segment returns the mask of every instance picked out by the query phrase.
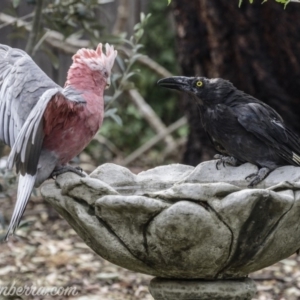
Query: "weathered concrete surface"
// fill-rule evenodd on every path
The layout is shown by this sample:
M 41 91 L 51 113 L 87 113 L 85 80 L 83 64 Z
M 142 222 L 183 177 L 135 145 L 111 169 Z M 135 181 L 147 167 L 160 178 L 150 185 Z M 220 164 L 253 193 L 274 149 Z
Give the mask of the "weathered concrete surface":
M 90 177 L 100 180 L 108 184 L 114 188 L 120 193 L 124 195 L 143 195 L 149 192 L 165 189 L 170 187 L 180 180 L 184 180 L 194 169 L 194 167 L 179 164 L 175 164 L 164 166 L 160 166 L 140 173 L 136 175 L 130 172 L 127 168 L 109 163 L 107 163 L 97 168 L 94 172 L 90 174 Z
M 149 291 L 155 300 L 204 300 L 251 300 L 255 294 L 256 288 L 253 280 L 248 278 L 237 280 L 221 280 L 211 281 L 189 280 L 172 280 L 156 278 L 150 282 Z
M 240 278 L 252 272 L 265 267 L 289 256 L 300 248 L 300 226 L 298 226 L 300 211 L 300 168 L 288 166 L 275 170 L 256 188 L 248 190 L 245 177 L 256 171 L 256 167 L 250 164 L 237 167 L 226 167 L 216 171 L 215 160 L 201 164 L 195 168 L 178 164 L 158 167 L 135 175 L 125 168 L 112 164 L 105 164 L 97 168 L 90 177 L 82 178 L 70 173 L 60 176 L 55 183 L 47 183 L 42 189 L 42 194 L 71 225 L 88 245 L 97 253 L 109 261 L 132 270 L 164 278 L 203 279 Z
M 249 163 L 247 163 L 237 167 L 230 166 L 222 167 L 221 165 L 220 170 L 216 170 L 215 161 L 208 161 L 200 164 L 185 178 L 185 182 L 194 183 L 203 183 L 226 182 L 241 187 L 246 188 L 250 182 L 244 179 L 249 175 L 258 171 L 257 167 Z M 299 167 L 289 166 L 285 166 L 276 169 L 267 176 L 267 178 L 257 185 L 256 188 L 267 188 L 272 186 L 282 181 L 296 182 L 300 180 L 300 176 Z

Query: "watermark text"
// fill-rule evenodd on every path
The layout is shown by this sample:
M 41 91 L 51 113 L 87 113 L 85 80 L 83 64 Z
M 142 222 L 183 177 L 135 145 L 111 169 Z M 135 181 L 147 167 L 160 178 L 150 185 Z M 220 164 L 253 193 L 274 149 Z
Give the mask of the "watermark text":
M 5 296 L 74 296 L 78 295 L 78 291 L 76 287 L 67 287 L 45 286 L 39 286 L 31 285 L 17 286 L 15 281 L 11 285 L 7 286 L 0 286 L 0 295 Z

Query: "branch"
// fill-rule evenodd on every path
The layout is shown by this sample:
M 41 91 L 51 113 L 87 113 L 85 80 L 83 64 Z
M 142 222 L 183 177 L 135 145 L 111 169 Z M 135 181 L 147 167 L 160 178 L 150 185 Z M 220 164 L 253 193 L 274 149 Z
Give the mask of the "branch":
M 127 0 L 120 0 L 119 3 L 117 11 L 117 16 L 115 24 L 113 30 L 113 34 L 117 35 L 123 31 L 126 25 L 129 15 L 129 1 Z
M 46 29 L 48 33 L 46 38 L 45 41 L 52 46 L 58 49 L 67 54 L 74 54 L 78 49 L 83 48 L 87 48 L 91 45 L 90 41 L 86 40 L 81 40 L 74 38 L 70 37 L 66 39 L 65 38 L 61 33 L 52 30 Z M 0 21 L 5 23 L 7 24 L 11 24 L 15 23 L 17 27 L 24 27 L 27 31 L 31 31 L 32 25 L 28 22 L 22 20 L 3 13 L 0 13 Z
M 11 22 L 4 22 L 1 26 L 0 24 L 0 29 L 1 29 L 13 24 L 14 22 L 15 24 L 15 19 L 11 20 Z M 17 20 L 24 20 L 30 18 L 34 16 L 34 13 L 31 13 L 24 16 L 18 18 L 20 19 Z
M 162 77 L 169 77 L 174 75 L 166 69 L 155 61 L 153 60 L 149 57 L 145 55 L 139 55 L 136 61 L 147 67 L 151 70 L 155 72 L 157 74 Z M 127 48 L 121 46 L 119 49 L 126 54 L 127 58 L 128 57 L 132 55 L 132 52 Z
M 173 74 L 156 62 L 147 56 L 143 55 L 144 56 L 141 56 L 136 60 L 140 63 L 146 66 L 157 74 L 161 76 L 162 77 L 169 77 L 173 76 Z
M 30 56 L 33 56 L 33 51 L 40 29 L 40 24 L 42 13 L 43 4 L 43 0 L 38 0 L 37 3 L 34 15 L 33 21 L 33 25 L 32 25 L 28 40 L 25 50 Z
M 165 158 L 176 151 L 178 151 L 179 148 L 187 144 L 187 137 L 185 136 L 183 137 L 182 137 L 177 140 L 176 139 L 175 147 L 173 148 L 167 148 L 163 150 L 161 154 L 160 152 L 160 162 L 166 161 L 165 160 Z
M 187 124 L 187 121 L 185 117 L 182 117 L 174 123 L 162 131 L 144 144 L 143 145 L 128 156 L 120 163 L 125 166 L 126 166 L 139 157 L 144 153 L 150 149 L 159 142 L 167 136 L 181 127 Z M 172 149 L 176 149 L 175 147 Z
M 159 133 L 165 131 L 166 127 L 161 120 L 154 111 L 149 104 L 148 104 L 137 90 L 129 90 L 128 93 L 130 97 L 130 98 L 136 106 L 141 114 L 155 131 Z M 166 146 L 171 148 L 174 147 L 175 143 L 174 138 L 173 140 L 172 136 L 166 135 L 165 137 L 164 135 L 165 143 L 168 145 Z
M 53 47 L 58 49 L 67 54 L 74 54 L 78 49 L 83 48 L 87 48 L 91 46 L 90 41 L 87 40 L 77 39 L 70 37 L 66 39 L 64 37 L 62 34 L 56 31 L 46 29 L 47 33 L 46 38 L 45 36 L 45 41 Z M 147 56 L 140 56 L 137 61 L 146 66 L 153 71 L 162 77 L 169 77 L 173 75 L 170 72 L 159 64 Z M 31 24 L 22 20 L 22 18 L 16 18 L 6 14 L 0 12 L 0 20 L 6 25 L 10 25 L 14 23 L 19 27 L 24 27 L 27 31 L 31 31 Z M 25 16 L 29 17 L 30 15 Z M 0 29 L 2 28 L 0 25 Z M 130 55 L 130 53 L 127 54 Z
M 300 0 L 275 0 L 275 2 L 280 3 L 284 5 L 284 8 L 286 8 L 287 4 L 292 3 L 290 2 L 300 3 Z M 239 0 L 239 2 L 238 6 L 241 7 L 241 5 L 243 1 L 244 0 Z M 262 0 L 261 4 L 263 4 L 269 0 Z M 253 0 L 249 0 L 249 1 L 252 5 L 253 1 Z
M 117 148 L 110 140 L 103 136 L 99 134 L 96 134 L 93 138 L 93 140 L 95 140 L 101 144 L 105 145 L 109 150 L 119 158 L 122 158 L 123 156 L 123 155 L 122 151 Z

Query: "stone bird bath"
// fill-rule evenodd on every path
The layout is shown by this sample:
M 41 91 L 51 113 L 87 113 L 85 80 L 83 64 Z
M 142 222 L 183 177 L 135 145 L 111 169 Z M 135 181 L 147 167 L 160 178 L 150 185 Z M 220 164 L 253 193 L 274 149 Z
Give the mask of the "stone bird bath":
M 253 281 L 246 276 L 250 273 L 268 266 L 291 255 L 300 248 L 300 226 L 298 225 L 300 212 L 300 168 L 289 166 L 278 168 L 254 189 L 248 189 L 244 178 L 258 169 L 249 163 L 238 167 L 215 168 L 216 161 L 209 161 L 194 167 L 177 164 L 158 167 L 135 175 L 125 168 L 114 164 L 105 164 L 99 167 L 88 177 L 82 178 L 70 173 L 58 177 L 57 181 L 46 183 L 42 189 L 43 196 L 69 223 L 88 246 L 101 256 L 111 262 L 127 269 L 155 276 L 150 285 L 150 292 L 156 300 L 212 299 L 251 299 L 255 293 L 255 286 Z

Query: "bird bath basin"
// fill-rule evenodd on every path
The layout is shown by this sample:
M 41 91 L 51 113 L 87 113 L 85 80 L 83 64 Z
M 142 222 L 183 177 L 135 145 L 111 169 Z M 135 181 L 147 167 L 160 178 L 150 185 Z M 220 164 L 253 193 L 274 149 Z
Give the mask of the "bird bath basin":
M 42 188 L 43 197 L 66 219 L 88 246 L 105 259 L 124 268 L 158 277 L 151 281 L 150 291 L 155 299 L 251 299 L 255 292 L 254 282 L 246 276 L 250 273 L 268 266 L 291 255 L 300 248 L 300 227 L 298 223 L 300 212 L 300 168 L 289 166 L 278 168 L 255 188 L 248 189 L 245 177 L 258 169 L 249 163 L 238 167 L 228 167 L 216 170 L 214 161 L 209 161 L 194 167 L 177 164 L 158 167 L 135 175 L 125 168 L 114 164 L 105 164 L 97 168 L 89 177 L 83 178 L 70 173 L 59 176 L 56 182 L 48 182 Z

